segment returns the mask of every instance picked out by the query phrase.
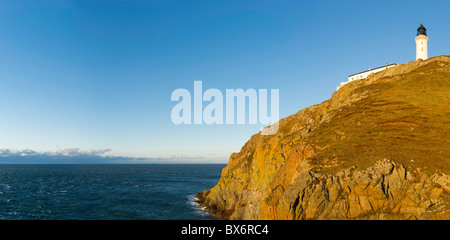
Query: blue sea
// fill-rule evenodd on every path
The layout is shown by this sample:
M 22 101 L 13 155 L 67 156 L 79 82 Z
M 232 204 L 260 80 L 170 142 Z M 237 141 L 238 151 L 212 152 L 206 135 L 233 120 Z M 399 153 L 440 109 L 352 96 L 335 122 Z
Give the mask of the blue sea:
M 215 219 L 199 207 L 194 200 L 194 195 L 198 192 L 209 189 L 217 184 L 225 164 L 163 164 L 133 165 L 0 165 L 0 219 L 7 220 L 196 220 Z

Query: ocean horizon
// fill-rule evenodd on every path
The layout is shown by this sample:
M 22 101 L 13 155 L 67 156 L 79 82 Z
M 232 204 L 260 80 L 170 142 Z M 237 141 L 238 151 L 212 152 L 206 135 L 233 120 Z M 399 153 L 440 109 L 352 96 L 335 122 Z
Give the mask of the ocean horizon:
M 203 210 L 195 201 L 195 193 L 211 188 L 216 185 L 220 178 L 221 171 L 227 164 L 201 164 L 149 163 L 147 164 L 0 164 L 0 220 L 7 220 L 201 220 L 216 219 Z

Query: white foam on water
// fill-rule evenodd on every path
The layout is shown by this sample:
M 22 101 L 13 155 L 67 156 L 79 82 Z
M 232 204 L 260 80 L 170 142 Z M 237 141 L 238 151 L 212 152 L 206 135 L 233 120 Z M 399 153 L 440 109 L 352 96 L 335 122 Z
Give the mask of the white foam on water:
M 189 206 L 191 206 L 194 210 L 196 214 L 203 216 L 207 216 L 210 214 L 206 211 L 206 207 L 201 206 L 199 203 L 199 199 L 194 196 L 196 195 L 188 195 L 187 198 L 188 198 L 188 202 Z

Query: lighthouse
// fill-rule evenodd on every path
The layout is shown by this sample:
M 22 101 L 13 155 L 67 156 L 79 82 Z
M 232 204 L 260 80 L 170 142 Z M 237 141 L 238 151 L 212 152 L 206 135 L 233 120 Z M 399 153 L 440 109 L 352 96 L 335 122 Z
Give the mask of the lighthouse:
M 419 28 L 417 30 L 417 35 L 415 39 L 416 45 L 416 60 L 424 60 L 428 59 L 428 48 L 427 50 L 428 38 L 426 32 L 426 28 L 421 24 Z

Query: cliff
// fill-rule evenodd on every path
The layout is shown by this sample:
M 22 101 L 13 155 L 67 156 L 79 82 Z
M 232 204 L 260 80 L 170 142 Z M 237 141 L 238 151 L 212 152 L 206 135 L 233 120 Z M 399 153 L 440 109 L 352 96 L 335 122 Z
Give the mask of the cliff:
M 295 114 L 280 120 L 278 133 L 273 135 L 254 134 L 239 152 L 232 154 L 217 185 L 196 195 L 199 201 L 212 215 L 229 219 L 450 219 L 450 160 L 450 56 L 438 56 L 427 60 L 401 64 L 363 79 L 348 83 L 333 94 L 329 100 L 302 110 Z

